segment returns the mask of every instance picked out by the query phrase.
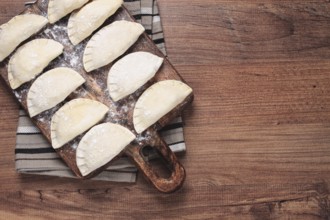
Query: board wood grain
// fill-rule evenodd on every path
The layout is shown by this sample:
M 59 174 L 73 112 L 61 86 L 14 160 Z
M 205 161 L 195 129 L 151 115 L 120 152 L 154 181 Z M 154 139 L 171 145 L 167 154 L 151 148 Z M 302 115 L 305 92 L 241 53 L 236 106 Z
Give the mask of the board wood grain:
M 321 0 L 291 1 L 251 0 L 247 1 L 181 0 L 160 0 L 159 4 L 170 60 L 178 71 L 194 89 L 196 96 L 192 107 L 185 111 L 187 153 L 181 160 L 188 173 L 185 186 L 177 193 L 170 195 L 161 195 L 147 185 L 141 177 L 135 185 L 61 179 L 47 177 L 21 176 L 14 173 L 13 152 L 15 140 L 16 113 L 0 114 L 0 119 L 8 123 L 0 132 L 2 138 L 0 151 L 3 156 L 0 167 L 1 184 L 0 209 L 4 217 L 23 218 L 29 215 L 41 219 L 55 219 L 54 212 L 64 219 L 83 217 L 88 218 L 145 219 L 328 219 L 330 215 L 329 207 L 330 159 L 330 126 L 329 79 L 330 65 L 328 59 L 330 42 L 326 39 L 329 34 L 329 2 Z M 280 23 L 285 18 L 288 26 L 300 27 L 299 31 L 275 41 L 269 39 L 271 33 L 278 35 L 290 28 Z M 16 107 L 11 97 L 0 87 L 0 97 L 8 108 L 15 111 Z M 258 36 L 259 42 L 241 42 L 247 35 Z M 220 24 L 230 21 L 235 25 L 232 29 L 221 28 Z M 3 7 L 11 8 L 19 0 L 14 0 Z M 320 48 L 309 48 L 311 44 L 324 46 Z M 252 19 L 256 21 L 253 25 L 244 23 Z M 309 40 L 305 39 L 306 33 L 312 33 Z M 292 43 L 301 50 L 294 52 Z M 262 41 L 262 35 L 269 38 Z M 8 18 L 15 12 L 9 12 Z

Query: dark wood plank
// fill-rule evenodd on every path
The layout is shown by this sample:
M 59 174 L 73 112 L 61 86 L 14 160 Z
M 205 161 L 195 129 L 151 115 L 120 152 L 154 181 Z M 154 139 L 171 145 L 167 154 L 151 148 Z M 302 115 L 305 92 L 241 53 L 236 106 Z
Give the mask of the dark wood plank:
M 9 21 L 11 18 L 24 10 L 24 0 L 13 0 L 11 1 L 7 0 L 3 0 L 2 2 L 1 0 L 0 15 L 0 24 L 2 24 Z
M 166 22 L 164 26 L 168 52 L 174 65 L 183 64 L 228 64 L 257 63 L 266 62 L 326 60 L 330 59 L 330 18 L 329 14 L 330 4 L 325 2 L 316 1 L 300 1 L 299 4 L 288 1 L 272 3 L 268 1 L 238 1 L 209 1 L 205 2 L 196 0 L 175 2 L 174 0 L 160 1 L 162 17 Z
M 328 219 L 330 215 L 329 201 L 330 165 L 330 99 L 330 80 L 329 45 L 326 39 L 329 35 L 329 3 L 325 1 L 281 1 L 259 0 L 242 1 L 186 0 L 160 0 L 160 7 L 164 25 L 169 58 L 179 72 L 194 89 L 196 94 L 194 103 L 185 114 L 186 127 L 185 131 L 188 151 L 181 159 L 187 171 L 187 180 L 182 190 L 170 195 L 159 194 L 140 178 L 136 184 L 120 184 L 18 175 L 14 171 L 13 154 L 7 150 L 15 143 L 16 113 L 0 114 L 1 123 L 5 119 L 8 126 L 2 124 L 0 144 L 0 153 L 4 156 L 0 168 L 0 211 L 3 217 L 22 219 L 27 216 L 43 219 L 69 219 L 73 217 L 123 219 L 316 219 Z M 282 16 L 301 29 L 295 35 L 276 41 L 268 39 L 273 35 L 277 36 L 288 29 L 277 16 Z M 16 110 L 13 100 L 2 88 L 0 95 L 1 105 Z M 225 30 L 218 25 L 227 20 L 235 24 L 235 30 Z M 232 12 L 222 13 L 223 9 L 237 8 L 245 13 Z M 266 41 L 245 43 L 254 36 Z M 245 23 L 258 20 L 254 29 Z M 323 45 L 324 47 L 307 49 L 310 45 Z M 233 36 L 246 40 L 237 43 Z M 309 42 L 304 35 L 309 33 L 311 37 Z M 303 50 L 293 52 L 294 46 Z M 272 13 L 272 18 L 266 17 Z
M 205 182 L 204 184 L 197 184 L 173 195 L 154 194 L 153 191 L 136 188 L 109 188 L 101 190 L 90 189 L 86 190 L 28 190 L 17 192 L 6 192 L 1 195 L 0 201 L 4 210 L 3 215 L 23 219 L 25 215 L 42 219 L 61 219 L 92 218 L 101 219 L 105 218 L 129 220 L 147 219 L 326 219 L 329 215 L 327 196 L 329 192 L 327 186 L 322 182 L 310 184 L 266 184 L 231 186 L 223 186 Z

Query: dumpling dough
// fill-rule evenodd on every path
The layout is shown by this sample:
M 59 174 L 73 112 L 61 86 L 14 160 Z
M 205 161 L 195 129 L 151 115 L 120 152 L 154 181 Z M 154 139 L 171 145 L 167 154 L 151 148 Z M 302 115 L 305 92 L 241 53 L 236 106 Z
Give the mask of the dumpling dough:
M 163 58 L 157 56 L 147 52 L 136 52 L 127 55 L 123 58 L 114 64 L 111 69 L 108 76 L 108 87 L 111 98 L 115 101 L 117 101 L 133 93 L 142 86 L 154 76 L 162 64 L 163 62 Z
M 90 0 L 50 0 L 48 6 L 48 16 L 49 22 L 53 24 L 54 23 L 62 18 L 76 9 L 81 8 L 84 4 L 88 2 Z
M 64 100 L 69 95 L 86 81 L 79 73 L 69 68 L 61 67 L 50 70 L 45 73 L 37 79 L 32 85 L 28 93 L 27 98 L 27 104 L 30 117 L 33 117 L 42 112 L 52 108 Z
M 86 134 L 81 140 L 77 148 L 76 155 L 76 162 L 79 169 L 82 175 L 85 176 L 96 170 L 109 162 L 113 159 L 124 150 L 127 145 L 135 139 L 135 135 L 131 131 L 124 127 L 120 125 L 109 123 L 105 123 L 96 126 L 86 133 Z
M 63 52 L 63 45 L 53 40 L 47 39 L 37 39 L 32 41 L 31 41 L 19 48 L 16 52 L 11 58 L 9 62 L 8 69 L 8 78 L 12 89 L 16 89 L 23 84 L 31 80 L 43 71 L 44 68 L 47 67 L 50 62 L 57 57 Z
M 184 101 L 184 99 L 192 93 L 192 89 L 188 86 L 180 81 L 172 80 L 165 80 L 157 83 L 148 88 L 141 96 L 137 102 L 134 110 L 133 117 L 133 121 L 135 129 L 138 133 L 141 133 L 150 126 L 155 123 L 161 118 L 168 113 L 177 106 Z
M 67 103 L 61 108 L 56 112 L 52 118 L 51 125 L 51 135 L 52 145 L 54 149 L 58 149 L 68 142 L 72 140 L 79 135 L 86 131 L 93 126 L 103 119 L 107 112 L 108 112 L 109 108 L 100 102 L 88 99 L 81 98 L 75 99 Z
M 68 24 L 68 32 L 69 38 L 73 45 L 77 45 L 78 44 L 90 35 L 105 22 L 105 20 L 116 12 L 123 3 L 123 0 L 95 0 L 85 6 L 77 12 L 71 15 Z
M 94 35 L 88 43 L 84 52 L 83 58 L 83 62 L 85 70 L 89 72 L 96 69 L 106 65 L 110 63 L 120 56 L 136 42 L 139 37 L 144 31 L 144 29 L 142 25 L 138 23 L 123 20 L 121 21 L 116 21 L 100 30 L 99 32 Z
M 42 29 L 48 22 L 46 18 L 42 16 L 33 14 L 24 14 L 22 15 L 18 15 L 13 18 L 8 22 L 0 26 L 0 62 L 2 61 L 13 52 L 18 45 L 28 38 Z

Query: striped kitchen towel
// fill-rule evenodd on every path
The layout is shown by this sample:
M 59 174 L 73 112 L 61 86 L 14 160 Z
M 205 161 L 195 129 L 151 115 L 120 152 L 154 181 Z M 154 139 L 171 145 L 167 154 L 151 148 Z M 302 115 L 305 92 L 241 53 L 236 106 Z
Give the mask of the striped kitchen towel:
M 17 139 L 15 152 L 16 158 L 16 170 L 20 173 L 55 176 L 75 178 L 75 176 L 62 160 L 59 157 L 45 138 L 41 134 L 38 128 L 33 125 L 27 114 L 24 110 L 20 110 L 19 115 L 19 121 L 17 131 Z M 143 24 L 148 34 L 164 54 L 166 54 L 165 46 L 161 23 L 156 0 L 125 0 L 125 6 L 137 21 Z M 100 174 L 93 178 L 96 180 L 102 180 L 118 182 L 135 182 L 137 169 L 128 158 L 122 157 L 116 161 Z M 160 132 L 165 141 L 174 152 L 184 152 L 186 148 L 183 135 L 183 123 L 181 118 L 177 118 L 170 124 L 162 129 Z M 149 157 L 150 158 L 156 157 L 154 153 L 150 152 Z

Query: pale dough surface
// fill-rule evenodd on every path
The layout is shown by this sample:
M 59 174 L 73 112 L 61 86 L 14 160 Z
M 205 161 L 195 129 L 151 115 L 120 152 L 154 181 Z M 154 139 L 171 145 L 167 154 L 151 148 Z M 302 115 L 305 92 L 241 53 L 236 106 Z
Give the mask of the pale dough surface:
M 4 60 L 8 56 L 24 41 L 42 29 L 48 22 L 46 18 L 42 16 L 33 14 L 25 14 L 16 16 L 6 23 L 0 26 L 0 62 Z
M 9 62 L 8 69 L 8 78 L 12 89 L 16 89 L 23 84 L 31 80 L 41 73 L 45 67 L 47 67 L 50 62 L 61 54 L 62 54 L 64 48 L 63 45 L 56 41 L 49 39 L 36 39 L 27 43 L 18 49 L 15 53 L 11 58 Z
M 163 58 L 157 56 L 147 52 L 136 52 L 127 55 L 115 63 L 112 67 L 109 72 L 108 79 L 108 89 L 111 97 L 114 101 L 118 101 L 123 98 L 133 93 L 141 87 L 152 78 L 153 78 L 159 69 L 163 62 Z
M 86 134 L 81 140 L 78 146 L 76 154 L 76 162 L 79 169 L 82 175 L 85 176 L 89 174 L 95 170 L 101 167 L 109 162 L 121 153 L 126 147 L 128 145 L 135 139 L 135 135 L 129 130 L 121 125 L 109 123 L 105 123 L 96 126 L 86 133 Z
M 103 104 L 97 101 L 82 98 L 78 98 L 71 101 L 67 103 L 61 108 L 56 112 L 52 118 L 51 125 L 51 135 L 52 145 L 55 150 L 61 147 L 65 144 L 84 132 L 102 120 L 107 113 L 109 108 Z
M 33 117 L 47 110 L 52 108 L 61 102 L 75 90 L 85 82 L 85 80 L 80 74 L 73 70 L 69 68 L 64 67 L 60 67 L 51 70 L 45 73 L 35 80 L 29 90 L 27 98 L 27 104 L 30 117 Z
M 83 61 L 84 67 L 87 72 L 97 69 L 106 65 L 112 62 L 117 58 L 123 54 L 127 50 L 137 41 L 139 37 L 144 31 L 144 27 L 139 23 L 122 20 L 123 21 L 116 21 L 107 26 L 103 28 L 92 37 L 88 43 L 85 49 L 83 57 Z
M 70 13 L 75 10 L 80 8 L 90 0 L 49 0 L 48 9 L 48 16 L 49 22 L 53 24 L 54 23 Z
M 73 45 L 77 45 L 78 44 L 89 36 L 98 28 L 104 23 L 106 19 L 115 13 L 120 7 L 123 3 L 123 0 L 95 0 L 86 5 L 77 12 L 72 13 L 69 19 L 68 24 L 68 34 L 69 38 Z
M 187 85 L 180 81 L 172 80 L 165 80 L 157 83 L 148 88 L 141 96 L 138 100 L 134 109 L 133 117 L 133 121 L 135 129 L 137 133 L 141 133 L 149 127 L 155 123 L 161 118 L 168 113 L 177 106 L 184 101 L 187 96 L 192 93 L 192 89 Z

